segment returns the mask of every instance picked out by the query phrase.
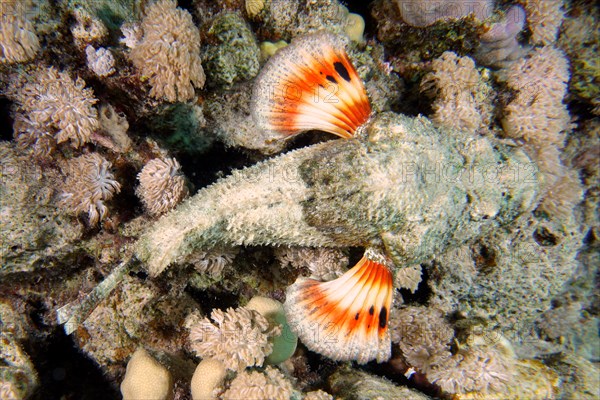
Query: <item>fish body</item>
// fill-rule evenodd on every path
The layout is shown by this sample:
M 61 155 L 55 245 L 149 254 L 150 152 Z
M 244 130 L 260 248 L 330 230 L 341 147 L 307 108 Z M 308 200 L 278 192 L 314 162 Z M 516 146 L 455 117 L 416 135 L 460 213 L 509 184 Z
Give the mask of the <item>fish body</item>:
M 231 245 L 275 245 L 329 247 L 383 247 L 397 266 L 425 261 L 450 246 L 457 246 L 502 224 L 510 221 L 533 205 L 538 191 L 535 167 L 526 154 L 518 149 L 496 145 L 481 137 L 472 137 L 461 132 L 437 128 L 424 117 L 413 118 L 386 112 L 375 118 L 362 135 L 348 140 L 333 140 L 290 152 L 238 171 L 200 191 L 175 210 L 159 220 L 138 242 L 136 256 L 147 265 L 152 275 L 157 275 L 170 264 L 181 262 L 196 249 L 201 250 Z
M 150 274 L 156 276 L 171 264 L 183 263 L 195 250 L 205 251 L 215 247 L 245 245 L 340 247 L 358 246 L 366 249 L 363 258 L 340 278 L 326 283 L 301 277 L 287 289 L 284 307 L 290 326 L 308 348 L 335 360 L 385 361 L 391 354 L 388 320 L 394 292 L 393 271 L 420 263 L 510 222 L 534 206 L 539 192 L 536 166 L 523 151 L 481 137 L 454 130 L 437 128 L 425 117 L 409 117 L 388 112 L 373 116 L 365 88 L 344 50 L 344 40 L 327 33 L 318 33 L 299 38 L 276 54 L 265 66 L 256 81 L 253 93 L 252 112 L 256 123 L 275 140 L 284 140 L 304 130 L 320 129 L 342 138 L 293 151 L 238 171 L 204 189 L 162 218 L 141 237 L 136 246 L 136 257 L 147 265 Z

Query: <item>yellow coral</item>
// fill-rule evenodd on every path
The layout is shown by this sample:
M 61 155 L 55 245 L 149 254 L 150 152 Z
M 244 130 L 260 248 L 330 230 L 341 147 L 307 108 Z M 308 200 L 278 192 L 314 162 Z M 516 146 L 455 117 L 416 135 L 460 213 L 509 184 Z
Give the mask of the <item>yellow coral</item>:
M 186 11 L 177 7 L 174 0 L 161 0 L 149 6 L 140 27 L 143 32 L 143 36 L 140 42 L 131 50 L 130 57 L 133 63 L 143 76 L 147 77 L 152 88 L 150 92 L 151 96 L 158 99 L 163 98 L 170 102 L 191 100 L 194 96 L 194 87 L 203 88 L 205 81 L 205 76 L 200 57 L 200 34 L 192 19 L 191 15 Z
M 264 9 L 265 5 L 265 0 L 246 0 L 245 3 L 245 8 L 248 15 L 248 16 L 252 18 L 256 16 Z

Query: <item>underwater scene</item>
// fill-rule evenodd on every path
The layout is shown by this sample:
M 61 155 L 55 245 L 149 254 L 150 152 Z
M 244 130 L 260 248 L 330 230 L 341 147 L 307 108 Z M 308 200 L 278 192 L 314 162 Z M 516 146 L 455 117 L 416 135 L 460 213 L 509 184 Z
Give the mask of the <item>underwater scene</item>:
M 600 6 L 589 0 L 0 0 L 0 400 L 332 400 L 497 400 L 600 399 Z

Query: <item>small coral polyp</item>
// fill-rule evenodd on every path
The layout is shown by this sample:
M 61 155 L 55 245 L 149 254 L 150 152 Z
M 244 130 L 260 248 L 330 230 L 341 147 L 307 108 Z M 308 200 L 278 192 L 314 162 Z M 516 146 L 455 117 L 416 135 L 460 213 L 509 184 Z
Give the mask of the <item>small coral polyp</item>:
M 115 180 L 111 170 L 112 164 L 103 157 L 96 153 L 90 153 L 68 161 L 64 170 L 67 176 L 64 184 L 62 198 L 62 204 L 71 212 L 75 214 L 87 213 L 90 225 L 95 225 L 107 215 L 108 210 L 104 202 L 110 200 L 114 195 L 120 191 L 121 185 Z

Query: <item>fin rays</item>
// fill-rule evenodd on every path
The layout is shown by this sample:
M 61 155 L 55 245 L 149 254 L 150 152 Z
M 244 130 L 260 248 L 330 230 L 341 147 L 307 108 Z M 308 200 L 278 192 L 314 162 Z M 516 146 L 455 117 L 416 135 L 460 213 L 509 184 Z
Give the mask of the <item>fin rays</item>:
M 338 279 L 328 282 L 319 282 L 312 279 L 300 278 L 288 288 L 285 308 L 290 324 L 307 347 L 334 360 L 356 360 L 361 364 L 375 359 L 380 362 L 388 359 L 391 351 L 389 333 L 387 329 L 387 319 L 392 301 L 393 288 L 391 272 L 383 265 L 364 256 L 357 264 Z
M 345 52 L 343 40 L 335 35 L 322 32 L 301 37 L 272 57 L 263 69 L 256 81 L 253 93 L 251 107 L 253 116 L 259 126 L 279 137 L 286 137 L 307 130 L 316 129 L 332 133 L 345 138 L 352 137 L 358 128 L 368 120 L 371 110 L 363 84 Z

